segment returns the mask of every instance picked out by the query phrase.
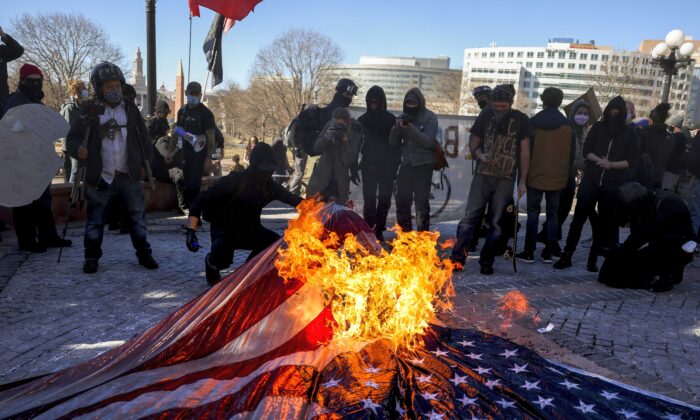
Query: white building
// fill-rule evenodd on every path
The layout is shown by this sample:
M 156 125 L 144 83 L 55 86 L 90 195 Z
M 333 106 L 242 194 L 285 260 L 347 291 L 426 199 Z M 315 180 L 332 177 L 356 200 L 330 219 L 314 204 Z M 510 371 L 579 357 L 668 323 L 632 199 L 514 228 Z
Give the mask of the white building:
M 338 66 L 331 70 L 327 84 L 332 86 L 339 79 L 344 77 L 352 79 L 358 86 L 358 94 L 355 105 L 363 105 L 367 90 L 374 85 L 382 86 L 387 97 L 388 108 L 394 110 L 401 110 L 404 97 L 407 91 L 414 87 L 420 88 L 426 99 L 428 107 L 435 112 L 442 113 L 454 114 L 458 111 L 461 70 L 450 69 L 450 57 L 427 58 L 362 56 L 358 65 L 344 65 Z
M 525 111 L 531 115 L 540 110 L 542 105 L 539 96 L 546 87 L 553 86 L 564 90 L 564 104 L 577 98 L 592 86 L 595 90 L 602 107 L 613 97 L 621 94 L 635 103 L 638 117 L 646 116 L 660 100 L 663 84 L 663 75 L 661 69 L 652 65 L 650 54 L 637 51 L 616 51 L 609 47 L 596 46 L 594 42 L 579 43 L 571 39 L 553 39 L 544 47 L 490 47 L 465 49 L 460 105 L 460 114 L 471 115 L 478 113 L 478 108 L 471 94 L 473 88 L 480 85 L 494 86 L 503 83 L 513 83 L 517 92 L 515 107 Z M 690 92 L 691 73 L 682 69 L 675 78 L 671 90 L 670 101 L 674 112 L 685 114 Z

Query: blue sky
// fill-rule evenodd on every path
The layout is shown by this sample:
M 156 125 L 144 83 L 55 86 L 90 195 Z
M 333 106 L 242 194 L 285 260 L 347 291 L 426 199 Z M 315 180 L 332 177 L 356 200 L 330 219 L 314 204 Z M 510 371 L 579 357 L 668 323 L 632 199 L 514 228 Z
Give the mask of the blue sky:
M 333 38 L 345 52 L 343 63 L 357 63 L 361 55 L 430 56 L 446 55 L 451 57 L 453 68 L 461 68 L 464 48 L 487 46 L 493 41 L 502 46 L 527 46 L 544 45 L 550 37 L 571 37 L 586 40 L 595 39 L 598 45 L 609 45 L 619 48 L 636 49 L 643 38 L 662 38 L 670 29 L 679 28 L 700 40 L 700 0 L 677 0 L 667 3 L 646 0 L 635 1 L 563 0 L 488 1 L 454 0 L 401 1 L 393 0 L 263 0 L 254 12 L 225 35 L 223 43 L 224 77 L 246 85 L 249 68 L 258 49 L 272 42 L 274 38 L 287 29 L 297 27 L 318 31 Z M 82 13 L 103 26 L 115 44 L 119 45 L 130 63 L 138 44 L 145 54 L 146 41 L 145 24 L 145 2 L 141 0 L 2 0 L 0 25 L 9 32 L 11 17 L 24 13 L 65 11 Z M 181 57 L 187 74 L 188 26 L 187 0 L 158 0 L 157 5 L 158 82 L 172 88 L 178 61 Z M 191 79 L 203 81 L 206 73 L 206 64 L 201 46 L 214 14 L 202 7 L 202 17 L 193 19 Z M 666 3 L 675 6 L 675 11 L 664 9 Z

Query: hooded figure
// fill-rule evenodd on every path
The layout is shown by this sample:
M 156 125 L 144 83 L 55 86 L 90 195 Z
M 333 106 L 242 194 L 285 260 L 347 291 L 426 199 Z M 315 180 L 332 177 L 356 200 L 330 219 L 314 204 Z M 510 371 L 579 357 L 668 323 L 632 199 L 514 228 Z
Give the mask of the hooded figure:
M 233 261 L 234 249 L 251 250 L 248 261 L 278 239 L 278 234 L 262 226 L 261 219 L 262 209 L 272 201 L 277 200 L 295 207 L 301 202 L 301 197 L 291 193 L 278 183 L 272 180 L 272 174 L 277 166 L 274 152 L 269 144 L 261 143 L 251 151 L 249 167 L 243 171 L 230 173 L 222 177 L 208 190 L 200 192 L 191 205 L 190 209 L 186 243 L 188 249 L 193 252 L 198 251 L 199 247 L 195 231 L 201 217 L 211 223 L 211 252 L 205 257 L 205 270 L 208 283 L 212 285 L 220 281 L 219 270 L 229 267 Z
M 626 124 L 627 111 L 625 100 L 619 95 L 611 101 L 605 109 L 602 121 L 596 122 L 588 133 L 583 149 L 586 164 L 577 197 L 577 202 L 572 222 L 570 226 L 565 249 L 561 259 L 554 264 L 554 268 L 563 269 L 571 266 L 571 258 L 578 244 L 585 220 L 595 215 L 596 205 L 599 217 L 593 227 L 593 245 L 590 251 L 587 267 L 590 272 L 598 272 L 597 256 L 617 246 L 619 239 L 619 216 L 617 206 L 617 189 L 630 178 L 631 173 L 630 168 L 635 167 L 639 159 L 639 149 L 634 130 Z
M 404 113 L 396 122 L 390 133 L 389 144 L 401 147 L 402 158 L 397 180 L 396 207 L 397 223 L 405 231 L 412 231 L 411 202 L 415 201 L 416 213 L 416 223 L 418 231 L 428 231 L 430 222 L 430 208 L 429 199 L 433 167 L 435 162 L 434 149 L 438 144 L 436 139 L 438 128 L 438 120 L 434 113 L 426 108 L 426 101 L 421 91 L 417 88 L 412 88 L 406 93 L 403 105 Z
M 360 167 L 362 172 L 363 188 L 363 216 L 368 225 L 374 229 L 375 234 L 379 240 L 383 239 L 387 216 L 391 205 L 391 197 L 401 156 L 401 147 L 389 144 L 389 136 L 397 118 L 387 110 L 386 96 L 382 88 L 378 86 L 372 86 L 368 91 L 366 97 L 367 111 L 357 119 L 363 128 L 363 140 L 361 150 L 361 160 Z
M 666 291 L 682 281 L 684 268 L 693 258 L 694 242 L 695 238 L 688 209 L 680 198 L 669 192 L 656 193 L 635 182 L 623 185 L 619 190 L 620 207 L 630 218 L 630 234 L 624 244 L 607 258 L 601 269 L 599 281 L 613 287 L 632 288 L 649 288 L 656 293 Z
M 642 160 L 651 162 L 652 180 L 650 187 L 659 190 L 662 186 L 665 170 L 669 159 L 674 150 L 675 144 L 673 137 L 667 130 L 665 122 L 667 120 L 670 108 L 670 104 L 666 103 L 661 103 L 652 110 L 650 114 L 651 125 L 646 129 L 642 131 L 641 154 Z

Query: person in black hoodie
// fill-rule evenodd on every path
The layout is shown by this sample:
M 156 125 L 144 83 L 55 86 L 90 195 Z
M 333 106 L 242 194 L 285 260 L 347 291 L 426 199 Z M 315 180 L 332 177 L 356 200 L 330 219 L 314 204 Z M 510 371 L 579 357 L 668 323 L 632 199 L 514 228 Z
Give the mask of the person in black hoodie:
M 634 131 L 626 123 L 627 111 L 625 101 L 620 95 L 611 100 L 605 109 L 602 121 L 596 122 L 589 132 L 582 151 L 586 161 L 583 177 L 580 185 L 573 219 L 569 229 L 565 250 L 560 260 L 554 264 L 554 268 L 563 269 L 572 266 L 571 259 L 579 242 L 584 223 L 598 206 L 598 221 L 594 226 L 593 241 L 586 268 L 592 272 L 598 272 L 597 256 L 617 246 L 619 239 L 619 231 L 617 203 L 617 190 L 621 185 L 629 180 L 631 167 L 635 167 L 639 159 L 639 149 Z
M 7 68 L 7 63 L 21 57 L 24 51 L 23 47 L 9 35 L 3 31 L 2 27 L 0 27 L 0 40 L 4 43 L 0 45 L 0 117 L 2 117 L 4 108 L 4 102 L 9 94 L 9 87 L 7 81 L 8 77 Z
M 303 200 L 299 196 L 291 193 L 278 183 L 272 180 L 272 175 L 278 165 L 274 152 L 269 144 L 259 143 L 251 152 L 250 165 L 245 171 L 233 172 L 220 178 L 210 189 L 200 192 L 190 206 L 186 243 L 187 249 L 196 253 L 200 247 L 195 233 L 200 217 L 211 223 L 211 252 L 205 256 L 205 270 L 207 281 L 212 286 L 220 281 L 219 271 L 232 265 L 234 251 L 238 249 L 251 250 L 248 261 L 280 238 L 278 234 L 264 227 L 261 223 L 261 213 L 263 208 L 272 201 L 277 200 L 295 207 Z
M 170 109 L 167 102 L 160 100 L 156 102 L 156 115 L 148 121 L 147 125 L 152 142 L 152 149 L 153 159 L 151 165 L 154 178 L 160 182 L 173 184 L 175 187 L 179 211 L 185 215 L 186 209 L 184 198 L 185 179 L 182 167 L 183 163 L 182 152 L 177 146 L 177 137 L 170 134 L 170 127 L 167 117 L 170 113 Z
M 689 138 L 684 135 L 682 131 L 683 117 L 677 114 L 672 116 L 667 120 L 667 124 L 675 142 L 675 146 L 668 160 L 662 186 L 663 190 L 669 190 L 678 195 L 685 201 L 689 198 L 690 177 L 686 171 L 687 161 L 691 143 Z
M 641 155 L 641 159 L 650 161 L 652 168 L 651 181 L 651 185 L 644 185 L 658 190 L 662 188 L 665 170 L 669 159 L 675 148 L 675 142 L 670 133 L 668 133 L 665 122 L 669 116 L 670 104 L 666 103 L 661 103 L 652 110 L 650 114 L 651 125 L 642 132 Z
M 630 288 L 649 288 L 654 292 L 665 292 L 682 281 L 684 268 L 693 258 L 695 234 L 692 228 L 690 214 L 687 207 L 680 198 L 667 191 L 656 193 L 636 182 L 630 182 L 619 188 L 620 207 L 630 216 L 630 234 L 622 246 L 611 253 L 601 268 L 599 281 L 613 287 Z
M 386 96 L 382 88 L 378 86 L 372 86 L 368 91 L 366 97 L 367 111 L 357 119 L 363 128 L 363 142 L 361 148 L 361 161 L 360 166 L 363 183 L 363 216 L 368 225 L 373 228 L 376 236 L 379 240 L 383 240 L 383 232 L 386 228 L 386 220 L 391 204 L 391 198 L 398 168 L 401 160 L 401 147 L 389 145 L 389 135 L 395 122 L 395 116 L 387 110 Z
M 25 251 L 40 253 L 51 247 L 64 247 L 71 246 L 71 241 L 60 238 L 56 231 L 52 210 L 52 200 L 49 183 L 39 198 L 26 205 L 12 208 L 13 218 L 19 249 Z M 20 82 L 16 91 L 8 97 L 4 104 L 4 113 L 15 107 L 27 104 L 42 104 L 43 94 L 43 74 L 39 68 L 30 64 L 24 64 L 19 70 L 19 78 Z
M 89 274 L 97 272 L 98 262 L 102 255 L 101 247 L 107 209 L 115 198 L 120 197 L 124 202 L 130 221 L 130 234 L 139 264 L 148 269 L 157 269 L 158 265 L 151 255 L 151 248 L 148 242 L 141 174 L 145 161 L 153 158 L 150 138 L 141 113 L 133 102 L 123 100 L 124 76 L 119 67 L 109 62 L 101 62 L 92 70 L 90 80 L 96 99 L 83 107 L 83 114 L 70 129 L 66 139 L 68 153 L 85 164 L 85 196 L 87 203 L 87 217 L 84 242 L 85 252 L 84 273 Z M 88 129 L 89 133 L 86 146 L 82 144 Z

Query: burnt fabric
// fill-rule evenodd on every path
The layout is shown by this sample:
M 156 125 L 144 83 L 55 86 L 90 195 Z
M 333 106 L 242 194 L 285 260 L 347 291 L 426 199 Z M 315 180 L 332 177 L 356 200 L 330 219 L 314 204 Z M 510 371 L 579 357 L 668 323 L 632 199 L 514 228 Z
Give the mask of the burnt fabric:
M 453 329 L 431 324 L 423 338 L 424 346 L 414 352 L 396 351 L 384 340 L 341 346 L 334 341 L 328 324 L 333 321 L 331 310 L 318 288 L 294 279 L 284 282 L 274 268 L 278 247 L 284 245 L 282 238 L 219 283 L 142 334 L 87 362 L 0 392 L 0 417 L 32 417 L 42 414 L 49 418 L 95 417 L 110 418 L 226 418 L 237 416 L 252 418 L 442 418 L 556 419 L 609 418 L 658 418 L 675 415 L 681 418 L 697 418 L 698 409 L 550 362 L 534 352 L 505 339 L 468 329 Z M 351 210 L 329 203 L 320 214 L 326 228 L 339 234 L 354 233 L 363 241 L 375 241 L 369 227 Z

